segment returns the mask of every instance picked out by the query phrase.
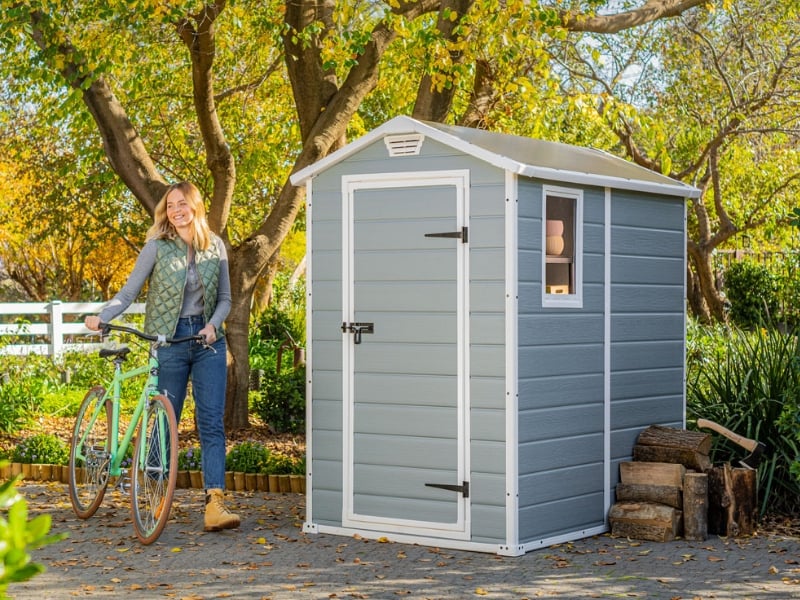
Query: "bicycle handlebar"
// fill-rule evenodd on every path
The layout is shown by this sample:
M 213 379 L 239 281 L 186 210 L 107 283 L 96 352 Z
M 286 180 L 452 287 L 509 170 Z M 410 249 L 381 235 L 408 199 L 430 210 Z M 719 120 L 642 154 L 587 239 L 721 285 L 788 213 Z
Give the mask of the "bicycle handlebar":
M 100 322 L 99 327 L 102 335 L 106 335 L 110 331 L 119 331 L 133 334 L 143 339 L 154 342 L 165 343 L 180 343 L 190 341 L 197 341 L 210 348 L 210 344 L 208 344 L 204 335 L 198 334 L 181 338 L 169 338 L 165 336 L 153 335 L 147 334 L 136 329 L 130 327 Z

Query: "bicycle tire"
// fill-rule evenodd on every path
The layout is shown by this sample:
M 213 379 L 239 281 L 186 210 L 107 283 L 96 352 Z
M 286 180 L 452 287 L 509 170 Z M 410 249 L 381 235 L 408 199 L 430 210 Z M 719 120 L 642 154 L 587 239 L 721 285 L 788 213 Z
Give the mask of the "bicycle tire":
M 160 535 L 168 521 L 177 478 L 178 442 L 178 432 L 174 410 L 169 400 L 164 395 L 156 395 L 150 398 L 140 422 L 134 452 L 134 458 L 131 471 L 131 505 L 134 529 L 141 543 L 147 545 L 153 543 Z M 164 441 L 165 433 L 168 439 Z
M 96 512 L 103 500 L 109 480 L 109 471 L 111 458 L 109 434 L 112 430 L 111 424 L 110 401 L 103 401 L 106 391 L 101 385 L 89 389 L 81 404 L 76 420 L 70 444 L 69 467 L 69 495 L 74 512 L 79 518 L 86 519 Z

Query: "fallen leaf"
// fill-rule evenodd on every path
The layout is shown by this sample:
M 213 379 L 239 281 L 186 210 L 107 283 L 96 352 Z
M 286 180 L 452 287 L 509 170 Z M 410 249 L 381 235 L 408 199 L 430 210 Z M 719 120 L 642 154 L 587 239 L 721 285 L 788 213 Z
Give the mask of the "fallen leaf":
M 488 591 L 482 588 L 476 588 L 475 592 L 476 594 L 481 596 L 488 595 Z

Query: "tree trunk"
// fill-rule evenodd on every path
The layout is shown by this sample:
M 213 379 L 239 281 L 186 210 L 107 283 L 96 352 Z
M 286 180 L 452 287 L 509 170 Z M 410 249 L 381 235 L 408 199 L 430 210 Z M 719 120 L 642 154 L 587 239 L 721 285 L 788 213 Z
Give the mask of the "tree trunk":
M 415 119 L 437 122 L 445 122 L 451 110 L 455 94 L 458 89 L 457 85 L 434 87 L 432 74 L 426 73 L 421 77 L 412 115 Z M 437 28 L 445 40 L 452 43 L 458 41 L 461 35 L 460 24 L 461 20 L 473 4 L 473 0 L 443 0 L 440 7 Z M 464 60 L 463 52 L 457 50 L 450 50 L 450 59 L 453 66 L 462 64 Z
M 704 324 L 708 324 L 712 323 L 712 318 L 704 299 L 700 285 L 698 280 L 691 268 L 690 261 L 686 263 L 687 299 L 690 312 L 700 322 Z
M 230 314 L 226 320 L 226 332 L 228 348 L 228 377 L 226 395 L 226 404 L 224 421 L 227 431 L 249 427 L 249 408 L 248 403 L 249 381 L 249 323 L 251 294 L 239 292 L 234 295 Z
M 690 253 L 690 262 L 694 270 L 702 297 L 708 309 L 709 314 L 717 321 L 724 322 L 725 318 L 724 303 L 720 292 L 716 286 L 716 281 L 714 276 L 712 255 L 710 251 L 704 249 Z

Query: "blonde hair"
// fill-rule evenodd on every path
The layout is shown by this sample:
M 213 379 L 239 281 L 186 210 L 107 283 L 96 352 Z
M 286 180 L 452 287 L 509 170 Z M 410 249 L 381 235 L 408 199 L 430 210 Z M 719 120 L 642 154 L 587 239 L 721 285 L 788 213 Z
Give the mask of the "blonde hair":
M 157 239 L 175 239 L 178 235 L 174 227 L 169 221 L 167 215 L 167 198 L 170 193 L 175 190 L 181 191 L 195 214 L 192 223 L 194 228 L 193 245 L 196 250 L 207 250 L 212 240 L 212 234 L 207 221 L 206 211 L 200 191 L 195 185 L 187 181 L 182 181 L 169 186 L 156 206 L 154 213 L 154 223 L 147 232 L 146 240 Z

